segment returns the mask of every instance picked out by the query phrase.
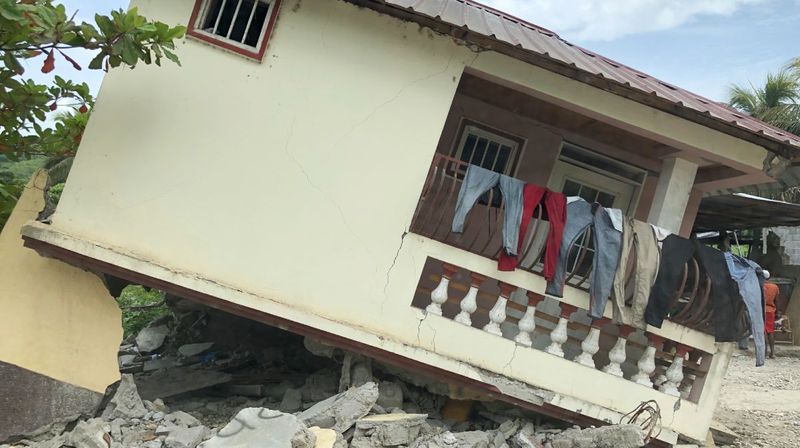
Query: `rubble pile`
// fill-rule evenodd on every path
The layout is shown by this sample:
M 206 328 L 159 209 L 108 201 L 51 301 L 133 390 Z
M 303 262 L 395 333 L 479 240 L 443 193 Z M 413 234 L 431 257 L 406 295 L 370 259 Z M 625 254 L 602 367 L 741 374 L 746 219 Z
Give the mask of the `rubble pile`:
M 157 319 L 121 345 L 119 359 L 122 379 L 97 414 L 70 422 L 58 422 L 0 448 L 21 447 L 48 448 L 74 447 L 103 448 L 133 447 L 150 448 L 231 448 L 235 447 L 340 448 L 406 447 L 411 448 L 555 448 L 600 447 L 631 448 L 644 446 L 644 434 L 637 425 L 620 425 L 581 429 L 478 396 L 468 396 L 452 387 L 306 338 L 187 302 L 172 300 L 173 315 Z

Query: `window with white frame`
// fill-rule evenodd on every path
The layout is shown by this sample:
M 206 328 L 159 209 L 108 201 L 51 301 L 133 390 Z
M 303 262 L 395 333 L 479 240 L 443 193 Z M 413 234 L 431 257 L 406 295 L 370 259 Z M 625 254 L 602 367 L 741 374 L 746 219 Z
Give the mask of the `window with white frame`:
M 197 0 L 190 22 L 189 34 L 194 37 L 250 57 L 260 59 L 263 55 L 270 32 L 274 23 L 280 0 Z
M 475 124 L 465 124 L 453 150 L 453 156 L 461 161 L 503 174 L 512 175 L 516 167 L 519 153 L 520 141 L 516 140 L 509 136 L 505 136 Z

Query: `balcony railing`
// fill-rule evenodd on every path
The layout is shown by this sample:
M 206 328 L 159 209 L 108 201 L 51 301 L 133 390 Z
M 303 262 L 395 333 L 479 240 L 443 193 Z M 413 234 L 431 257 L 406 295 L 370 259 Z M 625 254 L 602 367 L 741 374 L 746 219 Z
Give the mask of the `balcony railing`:
M 544 291 L 531 291 L 529 281 L 511 284 L 491 278 L 491 272 L 472 272 L 455 264 L 454 260 L 444 261 L 429 257 L 416 290 L 413 306 L 520 344 L 620 377 L 624 377 L 635 383 L 695 402 L 699 400 L 713 357 L 713 346 L 693 347 L 691 343 L 680 343 L 665 336 L 623 325 L 614 325 L 607 319 L 591 320 L 587 312 L 561 299 L 545 298 Z M 468 217 L 462 234 L 452 234 L 451 226 L 455 205 L 467 163 L 438 153 L 434 158 L 411 227 L 411 232 L 495 261 L 502 249 L 503 202 L 498 190 L 491 190 L 478 200 Z M 695 258 L 686 263 L 681 281 L 675 293 L 668 319 L 675 323 L 707 333 L 713 333 L 713 309 L 710 298 L 712 280 Z M 543 210 L 537 207 L 520 251 L 518 269 L 541 276 L 543 269 L 542 259 L 549 225 Z M 570 250 L 567 285 L 584 291 L 588 289 L 592 271 L 591 236 L 588 232 Z M 626 284 L 634 276 L 631 268 L 626 274 Z M 637 260 L 632 258 L 627 266 L 634 267 Z M 744 307 L 739 314 L 744 320 Z
M 499 257 L 502 247 L 503 201 L 498 189 L 491 189 L 476 203 L 466 220 L 463 233 L 455 234 L 450 231 L 458 193 L 468 164 L 452 157 L 436 153 L 430 169 L 411 226 L 412 232 L 493 260 Z M 682 279 L 672 301 L 668 320 L 713 335 L 713 309 L 710 297 L 712 284 L 709 276 L 695 258 L 691 258 L 685 265 Z M 520 251 L 518 268 L 542 276 L 543 266 L 542 261 L 549 224 L 540 205 L 535 211 Z M 583 290 L 588 290 L 592 269 L 592 248 L 591 228 L 570 249 L 566 279 L 567 285 Z M 635 263 L 635 252 L 631 250 L 626 277 L 626 284 L 632 279 Z M 745 319 L 743 306 L 739 312 L 740 319 Z

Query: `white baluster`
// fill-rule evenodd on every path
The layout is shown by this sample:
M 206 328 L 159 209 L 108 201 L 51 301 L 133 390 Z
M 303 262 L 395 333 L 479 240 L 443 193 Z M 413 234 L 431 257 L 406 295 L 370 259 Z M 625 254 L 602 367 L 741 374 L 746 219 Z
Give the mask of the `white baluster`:
M 666 371 L 665 376 L 667 381 L 660 386 L 660 391 L 666 394 L 673 396 L 680 397 L 680 392 L 678 388 L 683 379 L 683 367 L 684 357 L 687 352 L 687 348 L 680 345 L 678 345 L 677 352 L 670 367 Z
M 515 342 L 528 347 L 532 347 L 532 341 L 530 335 L 535 329 L 535 307 L 528 306 L 525 313 L 518 323 L 519 332 L 515 338 Z
M 502 282 L 498 282 L 501 291 L 495 304 L 489 313 L 490 322 L 483 327 L 483 330 L 498 336 L 502 336 L 502 331 L 500 325 L 506 320 L 506 306 L 511 293 L 516 288 L 511 285 Z
M 486 277 L 473 272 L 471 275 L 471 286 L 467 293 L 460 303 L 460 307 L 461 311 L 457 314 L 454 320 L 467 326 L 472 326 L 471 316 L 477 309 L 477 295 L 480 285 L 486 278 Z
M 614 347 L 610 350 L 609 355 L 610 364 L 603 368 L 604 372 L 620 377 L 623 377 L 623 372 L 621 369 L 621 365 L 626 361 L 626 352 L 627 336 L 634 330 L 630 327 L 622 326 L 620 328 L 620 334 Z
M 551 344 L 546 348 L 545 352 L 564 358 L 564 353 L 562 347 L 562 345 L 568 340 L 567 327 L 569 316 L 578 309 L 570 304 L 560 303 L 561 310 L 560 317 L 557 324 L 550 334 Z
M 656 368 L 655 361 L 655 355 L 658 346 L 659 348 L 663 340 L 658 336 L 654 335 L 648 335 L 649 344 L 637 364 L 639 371 L 631 379 L 636 383 L 653 388 L 653 383 L 651 377 Z
M 448 289 L 450 278 L 453 276 L 457 269 L 452 265 L 442 262 L 443 272 L 439 285 L 431 292 L 431 303 L 426 308 L 427 312 L 442 316 L 442 305 L 448 301 Z
M 575 358 L 575 361 L 590 368 L 596 368 L 595 362 L 593 357 L 599 350 L 599 342 L 600 328 L 592 326 L 586 338 L 581 342 L 582 353 Z

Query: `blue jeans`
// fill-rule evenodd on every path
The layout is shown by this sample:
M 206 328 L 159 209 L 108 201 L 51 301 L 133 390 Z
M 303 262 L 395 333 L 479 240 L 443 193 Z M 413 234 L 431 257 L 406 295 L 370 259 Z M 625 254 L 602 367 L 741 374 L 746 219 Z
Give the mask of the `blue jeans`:
M 764 312 L 762 298 L 763 290 L 759 278 L 760 267 L 752 261 L 728 253 L 724 253 L 727 265 L 733 279 L 738 285 L 740 294 L 747 308 L 755 347 L 756 361 L 756 366 L 764 366 L 765 356 Z
M 488 191 L 498 185 L 503 196 L 504 206 L 503 241 L 503 247 L 507 254 L 513 256 L 517 256 L 519 232 L 523 211 L 523 191 L 525 183 L 517 179 L 494 172 L 475 165 L 469 165 L 458 195 L 452 226 L 452 232 L 457 233 L 463 232 L 464 224 L 467 216 L 477 200 Z
M 594 255 L 589 294 L 590 298 L 589 311 L 589 316 L 596 319 L 602 317 L 606 304 L 611 292 L 620 259 L 622 242 L 622 233 L 614 227 L 606 210 L 600 204 L 591 204 L 581 199 L 568 204 L 566 212 L 566 222 L 562 238 L 560 250 L 553 279 L 547 286 L 546 293 L 556 297 L 562 297 L 570 251 L 575 242 L 583 235 L 588 228 L 592 226 L 594 241 Z

